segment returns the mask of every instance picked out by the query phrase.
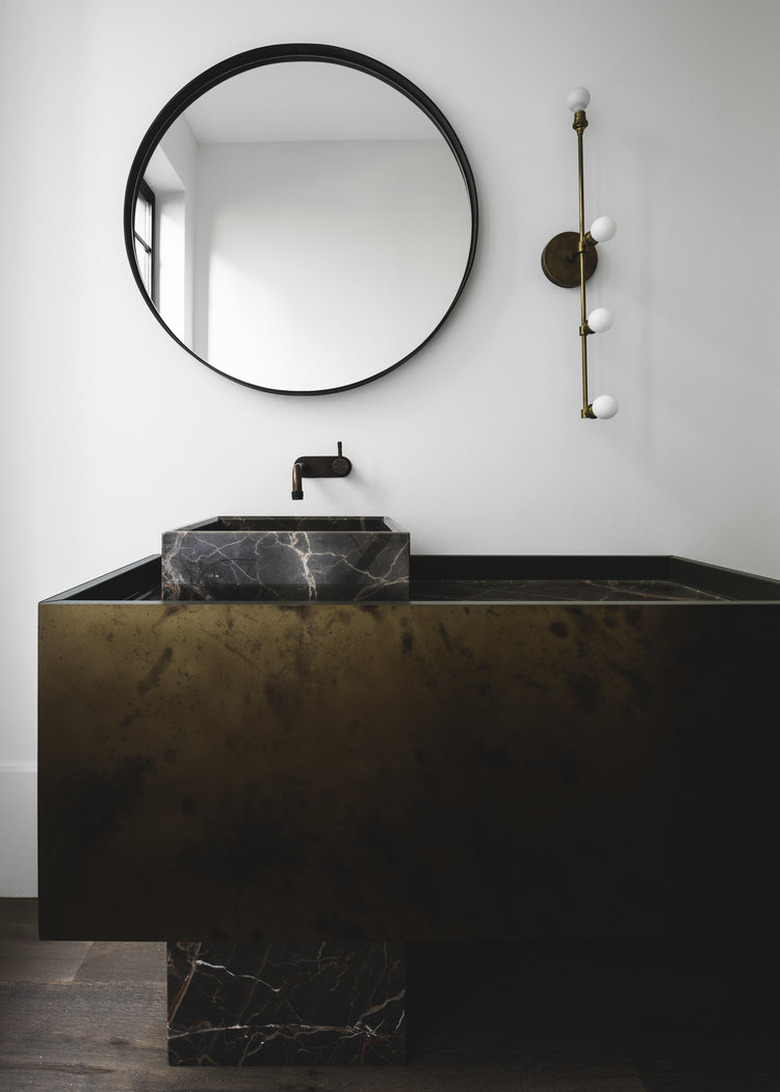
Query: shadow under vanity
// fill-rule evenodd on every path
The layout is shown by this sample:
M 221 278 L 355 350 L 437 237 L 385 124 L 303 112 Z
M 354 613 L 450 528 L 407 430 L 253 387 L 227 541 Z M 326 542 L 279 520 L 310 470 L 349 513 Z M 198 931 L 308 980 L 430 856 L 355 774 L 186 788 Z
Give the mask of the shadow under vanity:
M 189 939 L 169 943 L 171 1060 L 179 1064 L 402 1061 L 405 942 L 571 942 L 640 940 L 773 950 L 778 907 L 774 879 L 777 819 L 773 746 L 780 583 L 672 557 L 472 557 L 411 555 L 408 600 L 337 602 L 162 600 L 160 557 L 151 557 L 45 601 L 40 607 L 40 932 L 42 939 Z M 290 984 L 311 999 L 311 1016 L 302 1018 Z M 240 1024 L 250 995 L 259 1029 Z M 293 1009 L 306 1028 L 290 1032 Z

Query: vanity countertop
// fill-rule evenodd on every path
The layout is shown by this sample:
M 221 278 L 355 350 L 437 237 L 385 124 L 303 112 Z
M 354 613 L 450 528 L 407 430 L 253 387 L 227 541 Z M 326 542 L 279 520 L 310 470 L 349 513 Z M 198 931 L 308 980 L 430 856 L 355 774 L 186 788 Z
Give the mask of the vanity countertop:
M 453 602 L 577 602 L 626 603 L 780 601 L 780 581 L 669 555 L 412 555 L 410 561 L 410 603 Z M 159 555 L 153 555 L 52 597 L 45 602 L 86 601 L 160 601 L 161 563 Z

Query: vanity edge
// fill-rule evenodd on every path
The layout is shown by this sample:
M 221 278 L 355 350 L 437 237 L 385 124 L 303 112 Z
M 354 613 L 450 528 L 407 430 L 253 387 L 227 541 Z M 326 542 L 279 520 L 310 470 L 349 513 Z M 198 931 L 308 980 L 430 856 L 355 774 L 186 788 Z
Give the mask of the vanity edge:
M 411 604 L 415 604 L 414 583 L 422 581 L 444 581 L 574 580 L 664 580 L 703 591 L 728 602 L 780 602 L 780 580 L 672 555 L 475 555 L 412 554 L 410 558 Z M 44 599 L 40 605 L 79 601 L 104 602 L 159 601 L 161 560 L 159 555 L 151 555 Z M 451 601 L 453 596 L 444 596 L 442 601 Z

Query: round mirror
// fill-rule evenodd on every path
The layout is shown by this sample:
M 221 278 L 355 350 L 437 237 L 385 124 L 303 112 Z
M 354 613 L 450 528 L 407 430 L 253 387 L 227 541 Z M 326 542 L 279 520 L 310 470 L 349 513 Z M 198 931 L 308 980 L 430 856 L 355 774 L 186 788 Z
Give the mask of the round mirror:
M 433 101 L 400 74 L 363 54 L 323 45 L 280 45 L 251 50 L 216 65 L 189 83 L 162 110 L 146 134 L 132 164 L 125 197 L 124 220 L 126 246 L 134 276 L 150 308 L 168 333 L 194 357 L 231 379 L 272 393 L 321 394 L 349 388 L 374 380 L 410 358 L 434 335 L 457 302 L 472 267 L 477 235 L 477 199 L 472 172 L 456 134 Z

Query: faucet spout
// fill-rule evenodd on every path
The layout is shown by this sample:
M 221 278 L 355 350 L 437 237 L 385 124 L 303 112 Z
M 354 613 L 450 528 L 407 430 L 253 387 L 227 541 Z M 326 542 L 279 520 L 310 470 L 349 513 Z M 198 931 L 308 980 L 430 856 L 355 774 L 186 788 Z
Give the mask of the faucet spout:
M 303 464 L 302 460 L 298 460 L 293 464 L 292 473 L 292 493 L 291 495 L 293 500 L 303 500 L 302 480 L 303 476 Z
M 352 468 L 352 462 L 342 454 L 342 444 L 339 440 L 337 447 L 337 456 L 302 456 L 297 458 L 293 464 L 292 471 L 292 500 L 299 500 L 303 499 L 302 477 L 344 477 L 350 475 Z

